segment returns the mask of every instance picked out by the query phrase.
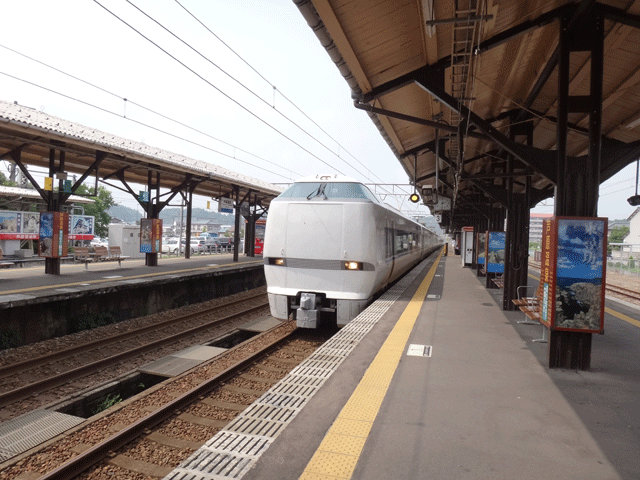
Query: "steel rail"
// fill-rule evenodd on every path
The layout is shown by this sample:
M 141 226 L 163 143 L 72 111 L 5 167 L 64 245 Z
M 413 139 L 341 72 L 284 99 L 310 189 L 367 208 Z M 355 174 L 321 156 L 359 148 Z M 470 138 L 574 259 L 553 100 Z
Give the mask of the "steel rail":
M 222 372 L 139 420 L 128 426 L 113 436 L 101 442 L 41 477 L 39 480 L 70 480 L 105 458 L 112 452 L 120 448 L 145 433 L 145 430 L 149 429 L 169 418 L 177 411 L 183 409 L 211 391 L 221 383 L 230 379 L 239 372 L 251 366 L 258 357 L 265 355 L 299 335 L 298 331 L 294 330 L 273 342 Z
M 18 401 L 28 397 L 39 391 L 44 391 L 66 383 L 71 380 L 88 374 L 144 352 L 189 336 L 210 328 L 215 325 L 232 319 L 261 309 L 267 306 L 269 302 L 265 302 L 244 311 L 233 314 L 165 338 L 126 351 L 63 373 L 4 393 L 0 394 L 0 407 L 3 407 L 12 402 Z
M 53 353 L 22 361 L 0 366 L 0 379 L 33 368 L 82 353 L 93 349 L 114 343 L 130 339 L 143 334 L 163 328 L 203 315 L 212 313 L 219 309 L 253 300 L 264 296 L 266 294 L 261 293 L 253 296 L 228 303 L 205 309 L 205 310 L 162 321 L 158 323 L 132 331 L 128 332 L 76 346 L 63 349 Z

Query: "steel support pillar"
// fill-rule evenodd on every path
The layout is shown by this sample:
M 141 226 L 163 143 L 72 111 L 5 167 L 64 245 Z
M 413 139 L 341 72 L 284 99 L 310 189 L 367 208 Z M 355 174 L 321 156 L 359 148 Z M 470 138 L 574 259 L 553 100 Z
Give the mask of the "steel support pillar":
M 59 187 L 58 192 L 50 191 L 48 192 L 47 205 L 47 210 L 50 212 L 61 212 L 61 205 L 59 200 L 59 196 L 64 189 L 60 188 Z M 60 275 L 60 271 L 61 259 L 58 257 L 53 258 L 49 257 L 45 257 L 45 274 Z M 49 155 L 49 169 L 48 176 L 52 178 L 58 170 L 56 167 L 55 161 L 56 153 L 54 148 L 50 148 Z M 63 161 L 63 155 L 61 151 L 61 161 Z
M 513 311 L 517 309 L 512 300 L 518 298 L 518 287 L 527 285 L 528 279 L 528 262 L 529 224 L 530 214 L 528 200 L 530 181 L 526 185 L 524 194 L 514 194 L 514 168 L 516 159 L 511 156 L 508 160 L 507 172 L 509 176 L 507 182 L 508 198 L 507 221 L 505 239 L 505 263 L 503 301 L 503 310 Z M 522 135 L 526 137 L 525 142 L 528 147 L 533 145 L 533 123 L 527 122 L 511 126 L 510 133 L 510 138 L 515 141 L 517 136 Z
M 233 261 L 237 262 L 239 258 L 240 229 L 241 208 L 240 189 L 238 186 L 234 185 L 233 188 L 235 195 L 235 199 L 236 207 L 235 211 L 234 236 Z
M 157 219 L 159 215 L 159 206 L 160 200 L 159 196 L 160 188 L 160 174 L 156 173 L 156 179 L 154 184 L 153 177 L 153 172 L 149 169 L 148 176 L 148 184 L 149 200 L 146 207 L 146 218 L 151 219 Z M 145 253 L 145 266 L 158 266 L 158 253 Z M 154 197 L 152 193 L 154 189 L 156 190 L 155 203 L 154 202 Z
M 593 217 L 597 216 L 598 191 L 600 180 L 602 113 L 604 18 L 599 14 L 593 12 L 585 16 L 584 20 L 570 28 L 568 17 L 561 18 L 559 45 L 557 150 L 557 180 L 555 196 L 555 216 L 576 216 Z M 552 328 L 550 332 L 548 359 L 550 368 L 568 368 L 586 370 L 590 369 L 592 333 L 557 331 Z M 589 112 L 589 154 L 581 159 L 570 158 L 567 153 L 568 115 L 574 112 Z M 590 52 L 590 94 L 586 96 L 569 96 L 571 52 Z

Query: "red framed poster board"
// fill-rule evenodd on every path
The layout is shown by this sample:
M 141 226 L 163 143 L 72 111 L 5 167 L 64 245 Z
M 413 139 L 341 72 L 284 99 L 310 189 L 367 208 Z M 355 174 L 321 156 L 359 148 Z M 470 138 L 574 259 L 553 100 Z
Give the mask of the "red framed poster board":
M 161 252 L 162 244 L 162 219 L 141 219 L 140 224 L 140 253 L 157 253 Z
M 606 281 L 607 218 L 573 217 L 554 217 L 543 221 L 543 243 L 541 271 L 542 293 L 542 301 L 540 321 L 553 330 L 592 333 L 601 333 L 604 328 L 604 301 Z

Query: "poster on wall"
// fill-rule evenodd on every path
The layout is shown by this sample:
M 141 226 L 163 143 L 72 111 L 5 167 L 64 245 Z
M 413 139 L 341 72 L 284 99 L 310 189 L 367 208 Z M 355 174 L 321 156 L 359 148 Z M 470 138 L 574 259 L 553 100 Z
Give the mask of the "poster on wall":
M 140 219 L 140 253 L 157 253 L 161 252 L 162 244 L 161 240 L 162 238 L 162 219 Z
M 486 236 L 486 232 L 479 232 L 477 236 L 477 265 L 485 265 L 485 259 L 486 251 L 485 253 Z
M 487 264 L 486 271 L 489 273 L 504 273 L 505 253 L 505 232 L 490 231 L 487 232 L 486 245 L 486 260 Z
M 31 239 L 35 239 L 39 233 L 40 212 L 22 212 L 22 226 L 21 233 L 28 235 L 32 235 Z
M 95 233 L 95 220 L 93 216 L 71 215 L 70 222 L 69 238 L 73 240 L 90 240 L 94 238 Z
M 11 234 L 16 235 L 19 231 L 18 212 L 4 211 L 0 213 L 0 234 L 4 235 Z

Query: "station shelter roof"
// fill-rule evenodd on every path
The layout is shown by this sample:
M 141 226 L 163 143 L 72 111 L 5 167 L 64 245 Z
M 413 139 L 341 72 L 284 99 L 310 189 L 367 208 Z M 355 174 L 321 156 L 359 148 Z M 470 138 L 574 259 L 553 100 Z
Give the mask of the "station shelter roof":
M 20 161 L 24 164 L 48 169 L 50 164 L 50 150 L 64 151 L 64 172 L 82 175 L 91 170 L 103 181 L 123 180 L 128 183 L 149 185 L 149 172 L 159 175 L 159 186 L 171 191 L 192 189 L 193 194 L 216 199 L 223 197 L 235 198 L 233 194 L 234 186 L 238 188 L 241 200 L 251 191 L 252 197 L 247 200 L 267 208 L 270 201 L 282 192 L 282 187 L 202 161 L 111 134 L 30 108 L 0 100 L 0 159 L 11 160 L 11 153 L 20 152 Z
M 410 178 L 420 187 L 437 185 L 439 194 L 452 200 L 455 215 L 461 220 L 478 214 L 480 204 L 506 206 L 505 184 L 513 178 L 514 193 L 524 193 L 528 178 L 531 183 L 531 206 L 554 195 L 558 133 L 559 83 L 558 76 L 560 28 L 572 34 L 573 48 L 570 54 L 568 97 L 570 108 L 567 131 L 567 156 L 579 159 L 589 154 L 590 112 L 578 105 L 589 105 L 591 57 L 598 27 L 604 31 L 601 120 L 602 161 L 598 181 L 605 181 L 640 156 L 640 11 L 640 1 L 606 0 L 601 1 L 527 0 L 315 0 L 311 2 L 294 2 L 349 85 L 355 106 L 367 112 Z M 507 155 L 518 160 L 511 172 L 507 164 Z M 526 129 L 517 130 L 518 125 L 531 127 L 530 142 L 526 139 Z M 436 148 L 440 157 L 436 163 Z

